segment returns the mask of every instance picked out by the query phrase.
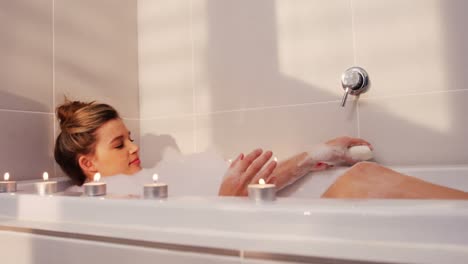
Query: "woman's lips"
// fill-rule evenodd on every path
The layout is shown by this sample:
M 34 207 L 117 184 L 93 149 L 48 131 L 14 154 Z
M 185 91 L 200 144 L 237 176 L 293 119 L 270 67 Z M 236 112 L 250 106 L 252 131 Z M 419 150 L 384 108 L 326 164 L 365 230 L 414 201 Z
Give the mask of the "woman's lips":
M 129 163 L 131 165 L 135 164 L 136 165 L 140 165 L 141 162 L 139 158 L 138 158 L 134 160 Z

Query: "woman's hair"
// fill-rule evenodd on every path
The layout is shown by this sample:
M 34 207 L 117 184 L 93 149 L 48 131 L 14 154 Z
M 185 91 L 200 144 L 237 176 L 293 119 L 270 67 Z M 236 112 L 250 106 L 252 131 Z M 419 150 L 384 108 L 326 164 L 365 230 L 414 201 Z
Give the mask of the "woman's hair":
M 85 182 L 86 177 L 79 164 L 78 160 L 81 155 L 93 154 L 96 141 L 96 130 L 109 121 L 113 119 L 120 118 L 118 112 L 110 105 L 92 102 L 69 101 L 66 99 L 65 103 L 57 107 L 56 111 L 60 126 L 61 131 L 56 140 L 54 154 L 55 159 L 62 169 L 72 180 L 76 184 L 80 186 Z

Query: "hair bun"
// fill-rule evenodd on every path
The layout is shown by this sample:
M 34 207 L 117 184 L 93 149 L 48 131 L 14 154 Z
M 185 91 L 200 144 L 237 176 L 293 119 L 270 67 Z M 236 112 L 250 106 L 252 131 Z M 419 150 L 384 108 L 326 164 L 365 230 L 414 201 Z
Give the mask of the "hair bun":
M 92 104 L 94 102 L 88 103 L 77 101 L 71 101 L 65 100 L 67 101 L 63 104 L 57 107 L 56 111 L 59 121 L 62 132 L 66 132 L 71 128 L 76 125 L 76 112 L 80 109 L 84 108 Z

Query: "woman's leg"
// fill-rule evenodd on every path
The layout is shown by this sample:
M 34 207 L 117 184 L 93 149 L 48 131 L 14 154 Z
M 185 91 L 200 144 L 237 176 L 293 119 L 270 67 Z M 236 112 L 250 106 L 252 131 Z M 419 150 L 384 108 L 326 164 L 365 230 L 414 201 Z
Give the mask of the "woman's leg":
M 339 178 L 322 196 L 324 198 L 392 198 L 415 199 L 468 199 L 468 193 L 458 190 L 434 184 L 409 176 L 402 174 L 382 166 L 375 163 L 366 162 L 362 162 L 355 165 Z

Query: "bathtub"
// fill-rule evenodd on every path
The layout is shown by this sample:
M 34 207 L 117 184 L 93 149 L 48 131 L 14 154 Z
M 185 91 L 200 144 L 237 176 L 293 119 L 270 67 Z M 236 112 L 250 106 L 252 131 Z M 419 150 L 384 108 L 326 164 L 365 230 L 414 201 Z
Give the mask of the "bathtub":
M 13 194 L 0 194 L 0 255 L 3 263 L 155 263 L 307 263 L 468 263 L 468 201 L 418 200 L 350 200 L 316 199 L 308 189 L 339 176 L 343 169 L 336 169 L 325 173 L 307 176 L 296 186 L 283 190 L 279 199 L 273 204 L 257 205 L 242 197 L 172 197 L 163 201 L 131 199 L 116 195 L 99 198 L 65 196 L 59 193 L 53 196 L 39 196 L 27 193 L 30 182 L 21 186 L 26 192 Z M 437 183 L 466 190 L 468 178 L 468 167 L 401 168 L 394 169 Z

